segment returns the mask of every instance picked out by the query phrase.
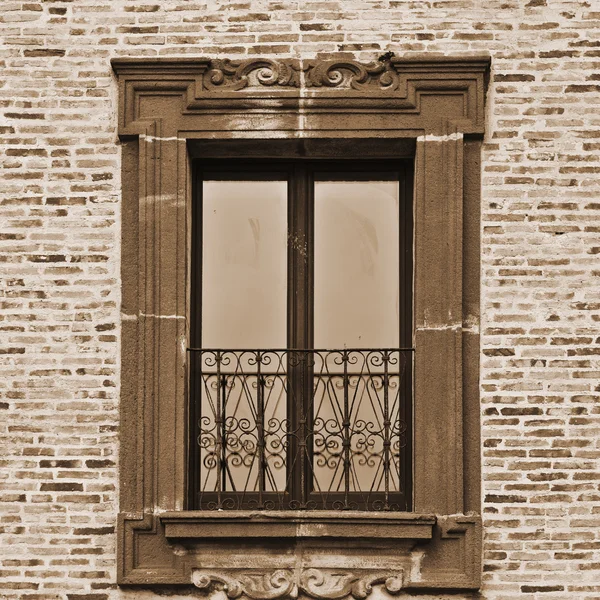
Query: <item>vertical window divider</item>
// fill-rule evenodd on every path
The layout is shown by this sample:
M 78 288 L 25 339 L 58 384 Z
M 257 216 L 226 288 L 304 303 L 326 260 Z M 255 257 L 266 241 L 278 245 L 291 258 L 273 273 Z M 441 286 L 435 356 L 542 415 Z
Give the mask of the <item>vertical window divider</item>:
M 288 448 L 288 471 L 289 491 L 293 504 L 299 508 L 306 508 L 312 484 L 312 477 L 309 465 L 312 458 L 311 436 L 312 422 L 312 368 L 313 327 L 312 323 L 313 301 L 313 188 L 311 171 L 304 162 L 298 161 L 289 167 L 288 176 L 288 343 L 288 365 L 289 381 L 288 406 L 289 423 Z

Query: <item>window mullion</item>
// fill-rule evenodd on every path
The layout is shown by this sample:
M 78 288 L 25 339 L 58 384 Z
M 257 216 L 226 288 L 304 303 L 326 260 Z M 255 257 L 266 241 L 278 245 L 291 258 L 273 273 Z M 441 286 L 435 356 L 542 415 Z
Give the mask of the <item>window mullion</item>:
M 312 474 L 310 466 L 312 450 L 308 433 L 311 427 L 312 374 L 313 316 L 313 206 L 312 177 L 309 169 L 303 163 L 296 163 L 290 171 L 288 202 L 288 346 L 291 350 L 288 357 L 289 382 L 288 411 L 291 432 L 288 451 L 288 473 L 292 506 L 305 507 L 310 490 Z
M 301 164 L 296 164 L 290 172 L 288 206 L 289 215 L 288 226 L 288 255 L 289 259 L 288 278 L 288 347 L 296 349 L 312 349 L 313 331 L 312 315 L 313 309 L 313 258 L 312 254 L 313 240 L 313 202 L 312 179 L 309 169 Z

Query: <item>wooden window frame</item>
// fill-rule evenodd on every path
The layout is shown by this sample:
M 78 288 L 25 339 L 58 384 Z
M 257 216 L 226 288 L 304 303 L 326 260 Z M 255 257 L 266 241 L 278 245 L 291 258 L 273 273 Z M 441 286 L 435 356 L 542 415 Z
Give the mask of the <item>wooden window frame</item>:
M 486 56 L 450 57 L 416 57 L 369 64 L 344 59 L 300 60 L 113 59 L 119 93 L 118 133 L 122 144 L 122 308 L 120 498 L 118 533 L 118 582 L 122 585 L 170 584 L 223 589 L 229 597 L 286 598 L 301 593 L 325 599 L 344 595 L 362 599 L 377 584 L 389 592 L 427 590 L 474 590 L 480 586 L 481 550 L 479 413 L 480 155 L 484 129 L 484 108 L 490 61 Z M 333 157 L 357 152 L 364 156 L 414 159 L 414 318 L 413 512 L 379 515 L 345 512 L 341 516 L 322 511 L 273 515 L 217 514 L 186 510 L 187 467 L 186 349 L 189 341 L 191 159 L 225 156 L 271 156 L 280 143 L 288 156 Z M 243 548 L 246 564 L 231 565 L 231 551 Z
M 397 183 L 399 196 L 399 229 L 398 248 L 399 270 L 399 315 L 398 348 L 411 348 L 413 341 L 412 312 L 413 196 L 413 164 L 411 160 L 394 158 L 360 158 L 346 156 L 341 159 L 281 158 L 259 159 L 255 158 L 197 159 L 192 160 L 192 208 L 190 334 L 190 348 L 202 349 L 202 318 L 201 307 L 202 285 L 202 186 L 203 180 L 243 181 L 248 179 L 262 181 L 287 181 L 288 245 L 287 318 L 286 349 L 314 349 L 314 263 L 315 259 L 314 238 L 314 184 L 318 181 L 355 181 L 378 180 L 383 176 Z M 412 353 L 404 352 L 402 357 L 409 361 L 401 377 L 399 418 L 407 429 L 403 436 L 404 442 L 400 463 L 400 490 L 392 493 L 389 500 L 404 511 L 410 511 L 412 502 L 412 432 L 411 421 L 412 399 Z M 201 509 L 198 501 L 201 484 L 198 446 L 199 428 L 198 407 L 190 401 L 189 451 L 188 510 Z M 310 477 L 301 482 L 296 474 L 288 481 L 290 500 L 297 502 L 301 496 L 309 500 L 311 496 Z M 291 380 L 297 389 L 290 396 L 308 402 L 312 386 L 292 376 Z M 365 511 L 364 496 L 350 491 L 350 502 Z M 308 407 L 287 407 L 292 420 L 298 421 Z M 367 495 L 372 503 L 385 501 L 382 493 L 374 492 Z M 290 243 L 292 239 L 306 241 L 306 250 L 299 252 L 298 245 Z M 335 500 L 335 494 L 330 492 L 325 506 L 330 507 Z M 244 494 L 245 501 L 256 502 L 256 494 Z M 303 454 L 300 460 L 309 460 Z M 302 495 L 299 487 L 305 488 Z

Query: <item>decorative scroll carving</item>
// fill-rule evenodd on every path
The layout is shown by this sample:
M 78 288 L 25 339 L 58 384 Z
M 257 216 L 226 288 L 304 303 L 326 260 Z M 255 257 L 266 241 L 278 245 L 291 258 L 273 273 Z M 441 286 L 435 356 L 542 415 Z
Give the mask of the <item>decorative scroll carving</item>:
M 216 584 L 221 585 L 228 598 L 232 599 L 239 598 L 242 594 L 254 600 L 273 600 L 281 598 L 296 598 L 298 594 L 298 587 L 294 579 L 294 573 L 290 570 L 280 570 L 270 573 L 255 571 L 248 571 L 232 575 L 221 572 L 194 570 L 192 574 L 192 582 L 196 587 L 207 590 Z
M 300 589 L 311 597 L 322 600 L 336 600 L 351 596 L 358 600 L 366 598 L 372 591 L 372 586 L 376 584 L 383 584 L 388 592 L 397 593 L 402 589 L 403 575 L 400 571 L 396 573 L 384 572 L 342 572 L 330 570 L 323 570 L 311 568 L 303 571 L 300 575 L 299 582 Z
M 207 590 L 216 584 L 221 584 L 222 587 L 228 598 L 234 599 L 240 597 L 243 591 L 241 583 L 237 580 L 221 573 L 205 572 L 194 570 L 192 573 L 192 583 L 200 589 Z
M 249 87 L 266 86 L 300 87 L 300 63 L 296 60 L 281 61 L 269 59 L 249 59 L 241 61 L 224 60 L 211 61 L 211 69 L 204 81 L 204 85 L 210 91 L 219 92 L 236 91 Z
M 393 91 L 398 88 L 399 78 L 397 73 L 388 62 L 364 64 L 356 61 L 346 60 L 312 61 L 301 62 L 295 59 L 274 60 L 270 59 L 250 59 L 239 61 L 224 59 L 211 61 L 211 67 L 204 79 L 204 87 L 210 92 L 230 92 L 245 89 L 277 86 L 281 87 L 332 88 L 349 89 L 361 91 L 372 89 L 383 91 Z
M 378 88 L 383 91 L 393 91 L 397 89 L 399 82 L 398 73 L 389 67 L 388 63 L 377 63 L 363 64 L 356 61 L 343 60 L 343 61 L 334 60 L 332 61 L 322 61 L 310 63 L 306 70 L 305 83 L 306 87 L 329 87 L 344 88 L 362 91 L 367 89 Z
M 274 600 L 292 598 L 298 598 L 299 591 L 318 600 L 339 600 L 349 597 L 359 600 L 363 600 L 369 596 L 373 589 L 373 585 L 382 584 L 390 594 L 398 593 L 403 587 L 403 572 L 358 571 L 352 572 L 329 569 L 308 568 L 297 573 L 290 569 L 283 569 L 272 572 L 253 571 L 231 572 L 196 570 L 192 571 L 192 581 L 195 586 L 207 591 L 214 587 L 221 588 L 230 599 L 235 600 L 243 595 L 253 600 Z

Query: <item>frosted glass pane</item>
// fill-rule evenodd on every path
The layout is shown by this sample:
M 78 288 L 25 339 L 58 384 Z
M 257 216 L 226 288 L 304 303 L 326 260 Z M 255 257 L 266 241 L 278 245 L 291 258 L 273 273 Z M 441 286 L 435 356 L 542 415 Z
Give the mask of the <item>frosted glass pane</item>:
M 314 339 L 316 348 L 373 347 L 399 347 L 399 186 L 397 181 L 315 181 Z
M 285 348 L 287 335 L 287 181 L 204 181 L 203 185 L 202 290 L 202 347 L 239 348 Z

